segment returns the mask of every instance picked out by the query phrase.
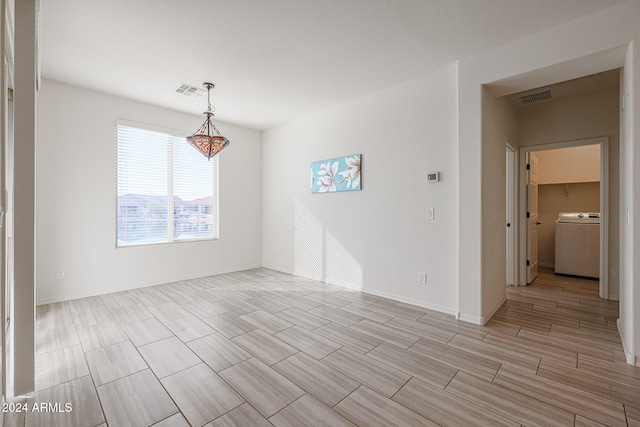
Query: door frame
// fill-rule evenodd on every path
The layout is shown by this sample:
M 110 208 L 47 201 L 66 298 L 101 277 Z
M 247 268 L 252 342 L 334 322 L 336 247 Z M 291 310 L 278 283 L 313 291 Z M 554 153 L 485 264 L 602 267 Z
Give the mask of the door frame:
M 526 284 L 532 283 L 538 275 L 539 261 L 539 238 L 538 229 L 540 224 L 539 217 L 539 203 L 538 180 L 538 163 L 537 158 L 531 150 L 525 153 L 525 189 L 526 195 L 525 212 L 527 217 L 526 228 L 527 243 L 525 275 L 524 279 Z M 535 199 L 535 213 L 532 207 L 532 203 Z M 533 234 L 535 237 L 535 242 L 530 241 Z M 532 196 L 534 186 L 535 188 L 535 196 Z M 533 174 L 535 174 L 535 183 L 532 178 Z M 536 160 L 531 160 L 534 156 Z M 535 166 L 531 165 L 535 161 Z
M 11 203 L 8 198 L 12 191 L 13 163 L 13 95 L 12 90 L 14 83 L 14 32 L 15 27 L 14 2 L 4 0 L 0 0 L 0 45 L 2 49 L 0 56 L 0 185 L 0 297 L 1 304 L 0 311 L 2 329 L 0 333 L 1 341 L 1 362 L 2 366 L 1 379 L 1 385 L 3 401 L 13 396 L 14 360 L 13 304 L 14 284 L 13 279 L 12 248 Z
M 518 149 L 507 140 L 505 140 L 506 150 L 506 215 L 507 223 L 511 223 L 506 232 L 506 282 L 507 286 L 518 284 L 518 256 L 517 258 L 519 220 L 517 220 L 518 192 Z
M 600 242 L 599 255 L 600 259 L 599 266 L 599 294 L 602 299 L 609 299 L 608 266 L 609 226 L 609 136 L 599 137 L 551 143 L 524 147 L 520 147 L 519 171 L 520 205 L 518 220 L 520 227 L 519 258 L 518 256 L 519 274 L 518 286 L 526 286 L 526 252 L 528 241 L 525 224 L 526 219 L 526 181 L 524 171 L 526 171 L 526 153 L 532 152 L 591 145 L 600 145 Z

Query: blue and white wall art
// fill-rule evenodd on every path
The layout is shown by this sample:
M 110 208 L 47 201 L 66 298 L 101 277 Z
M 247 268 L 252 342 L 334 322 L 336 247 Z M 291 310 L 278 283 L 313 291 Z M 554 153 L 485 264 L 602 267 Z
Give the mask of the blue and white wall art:
M 321 161 L 311 162 L 310 175 L 311 192 L 316 193 L 335 192 L 361 190 L 361 154 L 354 155 Z

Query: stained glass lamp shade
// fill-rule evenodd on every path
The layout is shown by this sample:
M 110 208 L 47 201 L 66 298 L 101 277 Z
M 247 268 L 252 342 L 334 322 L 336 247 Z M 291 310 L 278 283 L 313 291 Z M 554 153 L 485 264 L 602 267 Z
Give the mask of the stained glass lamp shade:
M 230 144 L 229 140 L 220 134 L 218 130 L 212 122 L 213 113 L 212 106 L 210 102 L 210 90 L 215 86 L 210 83 L 204 83 L 204 85 L 207 89 L 208 93 L 208 109 L 203 113 L 206 117 L 206 119 L 202 126 L 192 135 L 186 138 L 188 142 L 210 160 L 214 156 Z

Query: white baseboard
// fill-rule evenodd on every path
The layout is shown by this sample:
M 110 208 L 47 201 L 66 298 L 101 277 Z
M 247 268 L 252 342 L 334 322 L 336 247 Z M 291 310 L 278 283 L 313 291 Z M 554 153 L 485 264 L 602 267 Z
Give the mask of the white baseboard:
M 419 301 L 409 298 L 404 297 L 399 295 L 387 292 L 369 289 L 356 290 L 363 293 L 390 299 L 400 302 L 413 305 L 427 309 L 456 316 L 456 312 L 455 308 L 434 304 L 424 301 Z M 303 276 L 297 275 L 293 272 L 286 271 L 286 269 L 272 266 L 263 266 L 267 268 L 285 273 L 291 274 L 301 278 L 318 282 L 344 290 L 348 290 L 355 291 L 355 289 L 345 287 L 335 284 L 320 281 L 315 278 L 311 278 Z
M 118 292 L 153 286 L 180 281 L 194 279 L 216 275 L 248 270 L 263 267 L 260 265 L 247 265 L 249 266 L 235 267 L 218 270 L 204 274 L 197 275 L 178 278 L 173 280 L 154 283 L 142 283 L 130 286 L 115 287 L 107 290 L 99 290 L 96 292 L 71 293 L 62 295 L 56 295 L 55 297 L 51 298 L 40 299 L 36 298 L 36 305 L 43 305 L 66 301 L 102 295 Z
M 640 358 L 634 354 L 628 351 L 627 347 L 625 343 L 624 336 L 621 319 L 617 319 L 617 323 L 616 321 L 618 331 L 621 338 L 626 363 L 635 366 L 640 366 Z
M 459 321 L 460 320 L 470 323 L 480 325 L 485 325 L 497 311 L 504 303 L 506 301 L 506 297 L 502 297 L 498 304 L 494 306 L 488 315 L 480 316 L 467 315 L 463 313 L 459 313 L 457 317 Z
M 294 275 L 294 271 L 288 268 L 280 266 L 274 265 L 262 265 L 262 267 L 268 269 L 284 273 Z
M 452 315 L 456 316 L 456 309 L 454 308 L 431 303 L 424 301 L 418 301 L 390 293 L 381 291 L 367 289 L 363 289 L 362 292 L 368 294 L 381 297 L 391 299 L 400 302 L 413 305 L 431 310 L 437 311 L 443 313 Z

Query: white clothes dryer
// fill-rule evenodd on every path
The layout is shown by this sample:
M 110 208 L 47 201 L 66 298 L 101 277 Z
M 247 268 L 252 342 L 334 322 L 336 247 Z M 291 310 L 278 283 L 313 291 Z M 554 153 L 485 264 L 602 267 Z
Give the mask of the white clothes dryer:
M 595 278 L 599 278 L 600 254 L 600 213 L 559 213 L 556 223 L 555 242 L 555 273 Z

